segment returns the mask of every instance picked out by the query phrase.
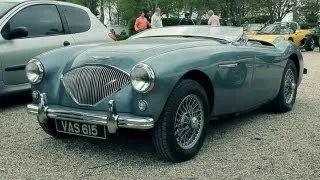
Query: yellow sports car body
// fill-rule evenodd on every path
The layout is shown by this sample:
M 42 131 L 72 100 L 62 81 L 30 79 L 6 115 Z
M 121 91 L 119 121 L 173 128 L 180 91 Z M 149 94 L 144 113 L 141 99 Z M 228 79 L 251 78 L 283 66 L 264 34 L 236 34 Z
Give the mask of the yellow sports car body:
M 300 27 L 295 25 L 297 24 L 285 23 L 273 23 L 275 24 L 270 24 L 261 29 L 260 31 L 255 34 L 248 35 L 248 39 L 253 39 L 266 41 L 272 43 L 274 43 L 279 37 L 289 41 L 291 41 L 302 49 L 304 49 L 308 51 L 313 51 L 315 46 L 315 42 L 311 31 L 309 30 L 305 30 L 297 29 Z

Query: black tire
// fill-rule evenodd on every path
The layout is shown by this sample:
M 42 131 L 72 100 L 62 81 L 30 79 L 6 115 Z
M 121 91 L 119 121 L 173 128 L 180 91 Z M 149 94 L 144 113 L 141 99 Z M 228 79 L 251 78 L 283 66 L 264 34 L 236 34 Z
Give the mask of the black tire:
M 47 119 L 49 120 L 45 123 L 40 123 L 38 120 L 39 124 L 44 131 L 49 135 L 57 139 L 62 139 L 71 137 L 73 135 L 58 132 L 56 129 L 56 127 L 55 120 L 51 119 Z
M 291 59 L 289 59 L 285 68 L 284 71 L 282 78 L 280 89 L 280 90 L 275 100 L 273 101 L 272 105 L 273 109 L 277 112 L 284 113 L 292 110 L 293 107 L 296 99 L 297 91 L 297 82 L 298 76 L 297 69 L 294 63 Z M 287 73 L 291 73 L 288 71 L 292 71 L 293 72 L 294 80 L 295 85 L 294 88 L 291 85 L 291 89 L 295 90 L 293 92 L 292 100 L 291 101 L 287 101 L 285 95 L 285 91 L 287 87 L 288 88 L 289 84 L 286 88 L 286 78 Z
M 306 51 L 314 51 L 315 47 L 315 40 L 313 37 L 307 42 L 308 44 L 308 48 L 307 46 Z
M 155 126 L 152 133 L 154 146 L 158 154 L 163 158 L 170 161 L 175 162 L 180 162 L 188 160 L 192 158 L 197 155 L 203 144 L 206 134 L 207 129 L 209 122 L 209 110 L 208 99 L 205 91 L 201 85 L 195 81 L 191 80 L 181 80 L 177 85 L 172 92 L 164 108 L 162 113 Z M 198 135 L 198 140 L 194 140 L 194 145 L 188 149 L 183 149 L 179 144 L 175 132 L 176 115 L 181 103 L 188 97 L 193 96 L 198 98 L 198 102 L 202 104 L 203 112 L 203 121 L 202 132 L 200 129 Z M 186 126 L 191 127 L 189 124 Z

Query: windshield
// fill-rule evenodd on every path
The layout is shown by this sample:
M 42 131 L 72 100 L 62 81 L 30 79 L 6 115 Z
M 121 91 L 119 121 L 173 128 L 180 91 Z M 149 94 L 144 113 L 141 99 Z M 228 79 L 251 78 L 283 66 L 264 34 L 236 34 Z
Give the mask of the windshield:
M 244 28 L 245 31 L 257 31 L 261 30 L 264 26 L 264 24 L 247 24 L 249 25 L 245 25 Z
M 10 9 L 16 5 L 18 4 L 15 2 L 0 2 L 0 18 L 5 15 L 6 12 Z
M 286 24 L 272 24 L 267 26 L 262 29 L 261 29 L 260 33 L 264 34 L 279 35 L 291 34 L 294 33 L 294 30 L 290 25 Z
M 196 37 L 211 38 L 222 39 L 231 42 L 235 42 L 239 40 L 243 35 L 243 28 L 241 27 L 235 27 L 221 26 L 217 27 L 213 26 L 171 26 L 173 27 L 169 27 L 153 29 L 148 30 L 131 37 L 130 39 L 142 38 L 153 37 L 170 37 L 174 36 L 181 37 Z

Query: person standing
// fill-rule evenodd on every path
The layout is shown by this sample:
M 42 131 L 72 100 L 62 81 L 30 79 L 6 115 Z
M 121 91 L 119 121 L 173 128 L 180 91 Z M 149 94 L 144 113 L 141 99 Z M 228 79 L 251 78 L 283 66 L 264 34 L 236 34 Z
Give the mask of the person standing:
M 208 13 L 209 20 L 208 21 L 208 25 L 215 26 L 220 26 L 220 17 L 218 17 L 218 16 L 214 14 L 213 10 L 212 10 L 208 11 Z
M 161 10 L 160 8 L 156 8 L 155 11 L 155 12 L 152 17 L 151 20 L 151 27 L 154 28 L 159 28 L 163 27 L 161 15 Z
M 141 32 L 145 30 L 149 27 L 151 27 L 151 25 L 148 21 L 146 17 L 145 19 L 145 14 L 143 10 L 142 12 L 141 10 L 140 15 L 136 20 L 135 23 L 134 28 L 136 32 Z
M 147 22 L 151 23 L 151 19 L 152 13 L 149 9 L 149 12 L 148 10 L 144 10 L 145 16 L 145 18 L 149 21 Z
M 179 25 L 195 25 L 194 21 L 191 19 L 191 14 L 188 12 L 186 12 L 185 15 L 186 16 L 182 19 L 181 20 L 179 23 Z

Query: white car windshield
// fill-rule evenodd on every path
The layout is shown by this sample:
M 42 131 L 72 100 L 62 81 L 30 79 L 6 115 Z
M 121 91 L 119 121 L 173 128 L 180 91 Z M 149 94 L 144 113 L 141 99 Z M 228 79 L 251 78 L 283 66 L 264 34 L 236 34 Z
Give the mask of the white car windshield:
M 10 9 L 16 5 L 18 4 L 15 2 L 0 2 L 0 19 L 3 15 L 4 16 L 5 13 Z
M 147 30 L 136 35 L 131 37 L 130 39 L 144 38 L 151 37 L 172 37 L 176 36 L 179 37 L 200 37 L 205 38 L 220 39 L 231 42 L 235 42 L 239 40 L 243 35 L 243 28 L 241 27 L 217 26 L 171 26 L 173 27 L 169 27 L 153 29 Z

